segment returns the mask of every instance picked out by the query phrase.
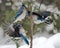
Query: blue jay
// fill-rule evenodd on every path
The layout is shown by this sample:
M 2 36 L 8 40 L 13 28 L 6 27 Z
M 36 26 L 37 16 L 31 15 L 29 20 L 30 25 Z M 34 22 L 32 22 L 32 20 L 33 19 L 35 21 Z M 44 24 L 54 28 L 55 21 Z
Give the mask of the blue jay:
M 25 7 L 23 4 L 22 6 L 18 12 L 17 13 L 15 17 L 15 20 L 17 18 L 22 14 Z
M 23 34 L 19 33 L 20 31 L 21 24 L 20 26 L 20 24 L 16 24 L 12 27 L 15 29 L 14 33 L 14 37 L 21 37 L 25 42 L 25 43 L 29 45 L 29 41 L 27 39 Z
M 39 13 L 41 14 L 34 12 L 32 12 L 32 15 L 34 15 L 38 16 L 37 20 L 46 21 L 44 22 L 48 24 L 52 22 L 54 22 L 50 19 L 46 19 L 48 20 L 45 19 L 52 14 L 51 13 L 50 11 L 45 11 L 43 12 Z M 30 11 L 28 11 L 28 17 L 30 15 Z
M 45 11 L 41 13 L 40 14 L 35 12 L 32 12 L 32 15 L 34 15 L 38 16 L 38 19 L 36 20 L 43 20 L 48 17 L 51 13 L 52 12 L 46 11 Z M 28 15 L 30 15 L 30 11 L 28 11 Z

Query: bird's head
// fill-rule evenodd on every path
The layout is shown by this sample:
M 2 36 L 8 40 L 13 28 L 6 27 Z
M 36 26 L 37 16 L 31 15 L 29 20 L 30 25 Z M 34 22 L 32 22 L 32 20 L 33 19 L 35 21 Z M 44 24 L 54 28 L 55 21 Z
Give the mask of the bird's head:
M 49 18 L 45 20 L 46 25 L 47 24 L 51 24 L 53 21 L 54 20 Z
M 21 5 L 26 8 L 28 8 L 23 4 Z
M 13 26 L 14 29 L 20 29 L 22 26 L 19 21 L 17 22 L 15 22 Z

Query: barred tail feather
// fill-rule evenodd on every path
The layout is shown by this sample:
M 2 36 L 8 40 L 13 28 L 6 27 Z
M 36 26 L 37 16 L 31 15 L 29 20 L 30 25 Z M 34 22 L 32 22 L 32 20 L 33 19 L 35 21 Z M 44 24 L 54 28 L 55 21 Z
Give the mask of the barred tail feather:
M 25 42 L 25 43 L 29 45 L 29 42 L 25 36 L 21 34 L 19 34 L 21 38 L 22 36 L 22 38 Z

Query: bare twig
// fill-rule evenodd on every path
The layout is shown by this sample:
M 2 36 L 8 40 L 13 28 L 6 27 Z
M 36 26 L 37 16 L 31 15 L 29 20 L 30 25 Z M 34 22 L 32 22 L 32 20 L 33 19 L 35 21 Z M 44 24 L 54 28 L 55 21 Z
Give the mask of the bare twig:
M 30 23 L 31 27 L 30 33 L 31 31 L 30 37 L 31 39 L 30 44 L 30 48 L 32 48 L 33 44 L 32 46 L 33 42 L 32 44 L 33 40 L 33 23 L 34 25 L 33 21 L 32 12 L 32 2 L 30 5 L 30 9 L 31 13 L 30 14 L 30 18 L 31 24 Z

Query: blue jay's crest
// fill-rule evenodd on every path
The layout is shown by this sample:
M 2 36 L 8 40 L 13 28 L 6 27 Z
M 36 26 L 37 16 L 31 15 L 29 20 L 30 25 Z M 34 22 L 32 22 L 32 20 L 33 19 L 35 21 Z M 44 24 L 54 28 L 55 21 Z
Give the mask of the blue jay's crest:
M 15 17 L 16 20 L 21 14 L 22 14 L 25 7 L 23 4 L 22 7 L 20 9 L 17 13 Z

